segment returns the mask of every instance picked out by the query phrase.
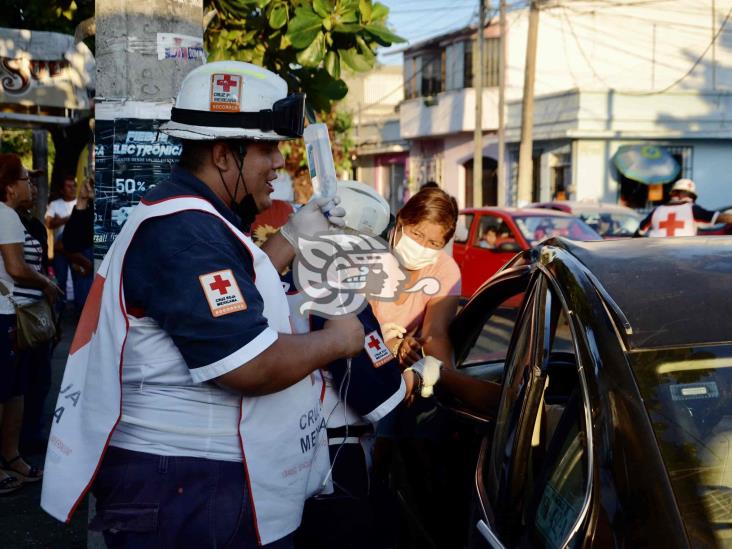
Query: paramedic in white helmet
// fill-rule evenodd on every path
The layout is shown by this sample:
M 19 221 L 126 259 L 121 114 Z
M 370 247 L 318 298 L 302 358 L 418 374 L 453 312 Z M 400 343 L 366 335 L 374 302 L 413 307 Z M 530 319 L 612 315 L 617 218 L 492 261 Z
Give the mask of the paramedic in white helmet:
M 670 193 L 670 198 L 669 202 L 652 210 L 645 219 L 643 219 L 635 235 L 655 237 L 693 236 L 697 235 L 697 223 L 715 223 L 719 222 L 732 223 L 732 215 L 705 209 L 695 203 L 697 197 L 696 184 L 690 179 L 680 179 L 674 183 Z
M 296 239 L 343 222 L 344 211 L 332 203 L 313 202 L 300 209 L 261 252 L 245 233 L 256 214 L 270 206 L 271 182 L 284 163 L 278 143 L 302 136 L 304 96 L 287 94 L 286 81 L 266 69 L 242 62 L 227 61 L 206 64 L 190 72 L 182 84 L 171 118 L 162 131 L 183 141 L 183 153 L 169 180 L 152 189 L 132 212 L 101 266 L 72 344 L 54 418 L 41 506 L 56 518 L 68 521 L 89 488 L 96 497 L 96 512 L 89 528 L 102 531 L 108 547 L 291 547 L 306 498 L 322 489 L 329 465 L 320 399 L 323 383 L 319 369 L 337 359 L 355 355 L 364 349 L 364 329 L 353 315 L 328 321 L 321 331 L 293 336 L 278 271 L 293 259 Z

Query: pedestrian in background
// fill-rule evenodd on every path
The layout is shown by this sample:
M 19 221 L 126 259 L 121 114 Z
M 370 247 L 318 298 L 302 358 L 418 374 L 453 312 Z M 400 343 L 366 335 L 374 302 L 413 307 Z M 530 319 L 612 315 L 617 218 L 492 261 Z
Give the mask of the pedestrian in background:
M 48 204 L 45 219 L 46 227 L 53 232 L 53 258 L 52 267 L 57 283 L 64 293 L 66 299 L 67 286 L 70 270 L 68 259 L 63 252 L 62 235 L 76 202 L 76 184 L 74 176 L 68 175 L 63 179 L 59 193 L 59 197 Z M 59 303 L 59 309 L 63 309 L 63 303 Z
M 27 463 L 19 453 L 19 445 L 27 380 L 27 364 L 20 364 L 16 352 L 16 322 L 15 307 L 27 300 L 48 299 L 52 304 L 60 291 L 50 279 L 41 273 L 41 244 L 27 232 L 15 210 L 33 199 L 28 172 L 16 154 L 0 154 L 0 414 L 1 418 L 0 427 L 0 493 L 12 492 L 20 486 L 18 482 L 34 482 L 42 479 L 42 470 Z
M 690 179 L 681 179 L 675 182 L 670 192 L 670 199 L 668 203 L 657 207 L 648 214 L 641 222 L 635 236 L 644 235 L 654 237 L 696 236 L 698 228 L 698 223 L 708 223 L 713 224 L 717 222 L 732 223 L 732 214 L 727 214 L 716 211 L 707 210 L 696 204 L 697 194 L 695 182 Z

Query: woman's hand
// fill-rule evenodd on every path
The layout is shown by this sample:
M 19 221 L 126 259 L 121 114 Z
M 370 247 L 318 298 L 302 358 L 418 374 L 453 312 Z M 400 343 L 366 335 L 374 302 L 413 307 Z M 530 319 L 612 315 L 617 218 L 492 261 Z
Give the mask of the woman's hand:
M 63 295 L 63 293 L 60 287 L 54 283 L 51 279 L 47 279 L 48 283 L 44 287 L 42 291 L 47 299 L 52 306 L 59 297 Z
M 399 361 L 402 368 L 407 368 L 422 358 L 422 347 L 431 340 L 431 337 L 423 338 L 410 335 L 404 338 L 398 346 L 395 353 L 396 357 Z

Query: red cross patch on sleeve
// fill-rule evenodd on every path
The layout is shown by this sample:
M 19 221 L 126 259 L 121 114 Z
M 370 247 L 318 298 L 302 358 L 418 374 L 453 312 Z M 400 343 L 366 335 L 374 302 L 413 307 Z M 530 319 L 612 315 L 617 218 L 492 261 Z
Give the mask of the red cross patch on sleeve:
M 379 367 L 391 360 L 393 356 L 389 349 L 387 348 L 378 331 L 374 330 L 366 335 L 364 347 L 375 368 Z
M 245 300 L 242 295 L 231 269 L 227 269 L 206 274 L 200 275 L 199 279 L 212 314 L 215 318 L 224 315 L 247 309 L 247 305 Z

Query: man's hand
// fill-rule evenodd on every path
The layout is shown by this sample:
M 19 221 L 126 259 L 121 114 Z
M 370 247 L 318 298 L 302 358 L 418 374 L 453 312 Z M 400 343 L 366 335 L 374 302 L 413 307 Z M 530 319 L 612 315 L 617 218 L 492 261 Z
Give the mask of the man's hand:
M 345 210 L 338 206 L 340 198 L 336 196 L 331 199 L 327 198 L 321 198 L 313 200 L 298 210 L 281 229 L 281 233 L 293 248 L 297 249 L 297 241 L 299 237 L 308 237 L 318 233 L 327 231 L 330 227 L 344 227 Z
M 344 315 L 339 317 L 328 320 L 325 324 L 324 331 L 333 335 L 334 340 L 340 343 L 343 347 L 344 356 L 349 357 L 355 356 L 364 349 L 365 333 L 362 323 L 358 319 L 356 315 Z
M 87 181 L 81 186 L 75 207 L 78 210 L 85 210 L 89 203 L 89 201 L 94 199 L 94 189 L 91 185 L 89 181 Z

